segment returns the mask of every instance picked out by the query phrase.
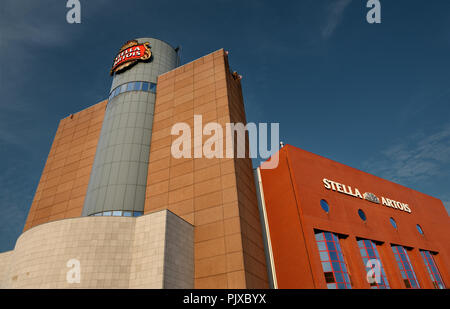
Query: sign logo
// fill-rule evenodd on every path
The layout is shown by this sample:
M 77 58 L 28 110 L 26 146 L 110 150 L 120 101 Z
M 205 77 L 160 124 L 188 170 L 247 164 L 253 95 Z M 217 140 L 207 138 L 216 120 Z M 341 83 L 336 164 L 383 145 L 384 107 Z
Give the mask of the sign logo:
M 380 204 L 380 200 L 379 199 L 375 194 L 369 192 L 365 192 L 363 196 L 365 200 L 378 204 Z
M 123 71 L 126 68 L 133 65 L 139 61 L 144 61 L 150 59 L 152 54 L 150 50 L 150 43 L 146 42 L 141 44 L 135 40 L 131 40 L 124 44 L 121 48 L 114 60 L 113 65 L 110 71 L 110 75 L 113 75 L 114 73 Z
M 410 209 L 408 204 L 396 201 L 382 196 L 381 200 L 374 194 L 370 192 L 365 192 L 362 196 L 358 188 L 353 187 L 343 184 L 324 178 L 323 181 L 324 186 L 326 189 L 334 191 L 351 196 L 356 198 L 363 199 L 376 204 L 381 204 L 384 206 L 389 207 L 410 213 L 411 213 L 411 209 Z

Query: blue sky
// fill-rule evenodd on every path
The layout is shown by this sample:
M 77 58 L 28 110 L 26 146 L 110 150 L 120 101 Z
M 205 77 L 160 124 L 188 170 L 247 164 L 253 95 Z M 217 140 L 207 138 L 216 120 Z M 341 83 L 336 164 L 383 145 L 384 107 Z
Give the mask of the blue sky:
M 108 72 L 116 52 L 125 41 L 137 37 L 156 37 L 182 47 L 182 62 L 186 63 L 220 48 L 229 50 L 231 67 L 241 74 L 248 122 L 279 122 L 281 139 L 285 142 L 442 199 L 448 210 L 450 206 L 450 44 L 450 0 L 382 0 L 382 24 L 366 23 L 366 0 L 236 1 L 231 0 L 187 1 L 132 1 L 81 0 L 81 24 L 68 24 L 65 17 L 67 10 L 64 0 L 1 0 L 0 7 L 0 251 L 11 250 L 22 230 L 41 173 L 60 119 L 96 103 L 107 97 L 111 82 Z

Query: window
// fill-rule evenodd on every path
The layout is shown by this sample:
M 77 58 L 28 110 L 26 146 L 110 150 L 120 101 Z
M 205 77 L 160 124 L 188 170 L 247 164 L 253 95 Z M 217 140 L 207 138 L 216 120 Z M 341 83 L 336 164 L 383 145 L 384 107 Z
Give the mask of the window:
M 329 206 L 327 202 L 325 200 L 321 200 L 320 203 L 321 206 L 323 210 L 327 213 L 329 212 Z
M 315 236 L 324 273 L 326 283 L 328 289 L 351 289 L 350 279 L 340 245 L 338 236 L 335 233 L 316 231 Z
M 142 88 L 142 83 L 144 82 L 136 82 L 135 85 L 135 89 L 133 90 L 137 91 L 140 91 Z
M 407 252 L 403 246 L 392 245 L 392 249 L 396 260 L 400 270 L 402 278 L 405 284 L 406 288 L 420 288 L 419 284 L 409 258 Z
M 147 82 L 143 82 L 142 87 L 142 91 L 148 91 L 149 87 L 149 83 Z
M 101 212 L 90 215 L 91 216 L 115 216 L 132 217 L 142 216 L 144 212 L 140 211 L 103 211 L 105 212 Z
M 135 83 L 133 82 L 129 83 L 127 85 L 127 91 L 126 89 L 127 93 L 129 91 L 133 91 L 135 86 Z
M 397 225 L 395 220 L 391 217 L 390 220 L 391 225 L 396 229 L 397 229 Z
M 445 286 L 438 270 L 436 264 L 432 255 L 431 252 L 424 250 L 420 250 L 420 251 L 428 272 L 435 288 L 438 289 L 445 289 Z
M 150 90 L 149 91 L 153 93 L 156 93 L 156 84 L 152 83 L 150 83 Z
M 156 85 L 155 83 L 143 82 L 140 81 L 136 82 L 132 82 L 123 84 L 115 88 L 111 93 L 109 97 L 109 101 L 110 100 L 119 94 L 124 92 L 135 91 L 140 91 L 156 93 Z
M 420 225 L 418 224 L 417 223 L 416 227 L 418 231 L 422 236 L 424 233 Z
M 380 281 L 371 283 L 371 288 L 376 289 L 389 289 L 390 287 L 378 252 L 375 242 L 366 239 L 362 239 L 357 241 L 363 261 L 364 265 L 367 270 L 367 264 L 369 260 L 376 260 L 379 262 L 380 270 Z
M 363 221 L 366 221 L 366 216 L 364 212 L 362 211 L 364 210 L 359 209 L 358 212 L 358 214 Z

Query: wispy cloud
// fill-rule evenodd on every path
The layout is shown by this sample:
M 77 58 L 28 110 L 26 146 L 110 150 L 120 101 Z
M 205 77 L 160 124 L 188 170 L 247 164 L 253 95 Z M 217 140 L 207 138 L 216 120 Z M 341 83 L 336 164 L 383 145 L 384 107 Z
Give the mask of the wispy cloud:
M 388 148 L 380 153 L 380 156 L 365 163 L 369 168 L 389 179 L 396 181 L 404 181 L 413 178 L 417 181 L 450 172 L 442 167 L 450 164 L 450 125 L 446 125 L 440 130 L 430 135 L 426 135 L 423 133 L 417 133 L 407 138 L 402 142 Z
M 327 7 L 327 15 L 326 24 L 323 26 L 321 34 L 324 39 L 327 39 L 332 36 L 338 26 L 342 21 L 345 9 L 349 6 L 352 0 L 335 0 L 330 3 Z
M 446 124 L 438 130 L 431 134 L 427 134 L 420 132 L 413 134 L 402 141 L 376 154 L 376 156 L 367 161 L 363 164 L 364 169 L 379 176 L 401 184 L 410 185 L 425 183 L 434 177 L 446 179 L 448 180 L 450 175 L 450 124 Z M 440 198 L 448 210 L 450 206 L 450 194 L 448 184 L 443 186 L 443 190 L 436 189 Z

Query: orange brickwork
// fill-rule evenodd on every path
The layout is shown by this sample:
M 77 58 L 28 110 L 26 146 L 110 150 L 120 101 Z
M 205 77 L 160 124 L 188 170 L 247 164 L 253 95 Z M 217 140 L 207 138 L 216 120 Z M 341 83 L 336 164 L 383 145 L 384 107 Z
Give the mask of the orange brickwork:
M 224 129 L 224 138 L 223 143 L 225 148 L 225 124 L 232 122 L 246 123 L 240 80 L 233 77 L 229 69 L 226 53 L 222 49 L 215 52 L 162 75 L 158 79 L 147 184 L 145 209 L 144 213 L 167 208 L 194 225 L 195 241 L 195 288 L 268 288 L 268 281 L 252 166 L 250 159 L 216 158 L 187 158 L 175 159 L 171 154 L 171 143 L 179 137 L 170 133 L 174 123 L 185 122 L 192 128 L 191 143 L 193 149 L 194 115 L 202 115 L 203 126 L 209 122 L 219 123 Z M 203 142 L 211 136 L 203 136 Z
M 90 174 L 102 125 L 106 104 L 106 100 L 61 120 L 58 127 L 52 146 L 31 206 L 25 226 L 24 231 L 40 224 L 66 218 L 81 217 L 84 200 L 86 193 Z

